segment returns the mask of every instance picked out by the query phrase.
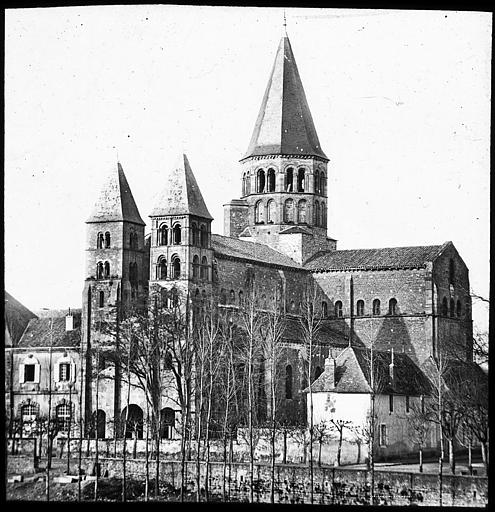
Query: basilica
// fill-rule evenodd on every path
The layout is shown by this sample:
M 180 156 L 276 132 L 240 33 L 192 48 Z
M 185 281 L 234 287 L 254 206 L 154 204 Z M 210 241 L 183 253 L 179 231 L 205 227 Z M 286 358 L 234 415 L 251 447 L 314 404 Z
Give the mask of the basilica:
M 281 38 L 249 144 L 239 163 L 239 196 L 224 203 L 223 235 L 212 233 L 208 202 L 216 198 L 203 198 L 187 155 L 180 154 L 174 166 L 164 170 L 164 189 L 152 207 L 147 232 L 121 163 L 117 163 L 105 183 L 86 222 L 86 271 L 81 312 L 69 330 L 77 329 L 81 336 L 69 336 L 60 325 L 60 353 L 55 360 L 69 365 L 63 374 L 55 372 L 58 383 L 54 387 L 64 394 L 54 405 L 67 405 L 68 396 L 61 379 L 74 379 L 74 395 L 83 394 L 81 413 L 104 418 L 100 437 L 112 437 L 111 418 L 120 416 L 125 406 L 123 393 L 114 380 L 102 381 L 97 411 L 94 393 L 94 372 L 90 371 L 91 358 L 84 355 L 98 337 L 98 324 L 114 310 L 117 303 L 132 304 L 156 288 L 179 290 L 185 297 L 210 297 L 219 308 L 239 308 L 254 285 L 261 309 L 278 298 L 290 324 L 296 325 L 304 304 L 304 291 L 311 284 L 321 320 L 311 378 L 317 392 L 330 392 L 350 396 L 365 391 L 366 374 L 359 353 L 374 346 L 396 370 L 386 393 L 395 397 L 395 409 L 388 411 L 389 445 L 393 445 L 393 429 L 401 429 L 398 411 L 408 412 L 409 397 L 422 396 L 428 391 L 423 369 L 445 346 L 456 346 L 465 358 L 471 358 L 472 327 L 468 269 L 451 241 L 439 241 L 438 245 L 339 250 L 327 221 L 327 206 L 335 192 L 326 185 L 331 163 L 320 143 L 288 36 Z M 16 344 L 19 349 L 12 358 L 11 413 L 23 415 L 21 408 L 36 402 L 29 410 L 33 415 L 47 404 L 36 366 L 47 361 L 28 326 L 41 320 L 33 317 Z M 289 327 L 284 334 L 284 369 L 281 411 L 294 422 L 305 422 L 308 381 L 302 370 L 300 331 Z M 174 437 L 174 424 L 180 412 L 165 391 L 160 399 L 170 427 L 164 437 Z M 137 390 L 130 400 L 142 414 L 144 398 Z M 84 385 L 80 387 L 75 380 L 78 369 L 85 369 Z M 356 389 L 359 371 L 364 380 L 360 389 Z M 31 363 L 35 365 L 31 374 L 24 373 Z

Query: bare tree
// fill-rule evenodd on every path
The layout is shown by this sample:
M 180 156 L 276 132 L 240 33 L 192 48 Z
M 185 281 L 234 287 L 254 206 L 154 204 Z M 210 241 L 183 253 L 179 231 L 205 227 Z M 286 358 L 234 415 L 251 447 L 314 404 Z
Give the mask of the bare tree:
M 314 427 L 315 438 L 318 443 L 319 448 L 318 451 L 318 466 L 322 467 L 321 466 L 322 445 L 326 443 L 331 437 L 332 430 L 329 421 L 323 420 L 315 424 Z
M 431 430 L 431 413 L 424 408 L 424 398 L 422 395 L 420 404 L 413 402 L 410 407 L 410 415 L 407 420 L 410 439 L 418 445 L 419 461 L 419 472 L 423 473 L 423 450 L 425 446 Z
M 336 431 L 338 439 L 337 456 L 337 465 L 340 466 L 341 464 L 341 458 L 343 439 L 345 429 L 350 429 L 352 425 L 352 421 L 340 419 L 330 419 L 330 424 L 332 429 Z

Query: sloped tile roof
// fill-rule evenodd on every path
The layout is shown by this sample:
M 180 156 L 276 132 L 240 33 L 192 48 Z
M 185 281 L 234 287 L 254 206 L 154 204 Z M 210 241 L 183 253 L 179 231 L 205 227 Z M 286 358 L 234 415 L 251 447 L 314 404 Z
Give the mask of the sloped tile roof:
M 216 254 L 258 263 L 289 267 L 296 269 L 302 269 L 302 267 L 289 257 L 263 244 L 224 236 L 216 234 L 212 234 L 212 246 Z
M 23 305 L 7 292 L 5 290 L 4 305 L 5 333 L 5 345 L 11 345 L 16 346 L 28 324 L 31 319 L 36 318 L 35 314 Z
M 81 337 L 81 314 L 74 314 L 74 329 L 71 331 L 65 331 L 66 323 L 65 316 L 61 317 L 53 318 L 53 326 L 51 325 L 52 319 L 48 318 L 37 318 L 30 321 L 18 345 L 20 347 L 41 347 L 46 348 L 51 345 L 54 347 L 76 347 L 80 345 Z
M 164 188 L 157 198 L 155 206 L 150 215 L 155 216 L 176 215 L 189 214 L 208 219 L 213 219 L 207 208 L 200 190 L 186 155 L 182 153 L 175 165 L 166 176 L 166 183 Z
M 306 269 L 316 271 L 335 270 L 358 269 L 414 268 L 419 268 L 432 261 L 437 257 L 448 242 L 442 245 L 385 248 L 371 249 L 362 249 L 340 250 L 318 253 L 307 261 L 304 266 Z
M 321 148 L 296 63 L 288 36 L 283 36 L 280 42 L 252 135 L 249 146 L 243 158 L 273 154 L 315 156 L 328 160 Z
M 291 226 L 279 232 L 280 235 L 287 234 L 301 233 L 304 234 L 311 235 L 312 233 L 310 229 L 300 226 Z
M 133 197 L 131 190 L 124 173 L 122 166 L 118 162 L 117 171 L 113 170 L 109 175 L 101 190 L 100 195 L 87 222 L 105 222 L 126 221 L 144 225 Z

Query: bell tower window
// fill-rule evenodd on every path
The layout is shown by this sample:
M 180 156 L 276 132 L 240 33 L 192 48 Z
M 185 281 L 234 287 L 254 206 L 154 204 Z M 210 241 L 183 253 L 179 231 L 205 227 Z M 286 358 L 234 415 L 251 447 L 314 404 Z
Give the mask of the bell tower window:
M 180 258 L 177 256 L 175 256 L 172 261 L 173 277 L 175 279 L 179 279 L 181 274 L 181 265 Z
M 102 262 L 98 262 L 97 267 L 97 279 L 103 279 L 104 275 L 104 269 L 103 264 Z
M 286 170 L 285 179 L 285 191 L 288 192 L 292 192 L 293 188 L 293 168 L 289 168 Z
M 202 224 L 200 228 L 200 243 L 202 247 L 207 247 L 208 242 L 207 239 L 207 233 L 206 228 L 204 224 Z
M 104 246 L 104 237 L 103 233 L 99 232 L 97 236 L 97 247 L 98 249 L 102 249 Z
M 265 188 L 265 173 L 263 169 L 259 169 L 257 172 L 256 188 L 256 192 L 259 193 L 263 193 Z
M 284 204 L 284 222 L 287 223 L 293 223 L 294 221 L 294 201 L 291 199 L 287 199 Z
M 197 255 L 196 254 L 193 258 L 193 278 L 197 279 L 199 276 L 199 256 Z
M 158 263 L 157 270 L 157 279 L 160 280 L 165 280 L 167 277 L 167 263 L 166 259 L 162 257 L 159 261 Z
M 106 232 L 105 235 L 105 248 L 110 248 L 110 240 L 111 242 L 110 232 Z
M 300 200 L 298 203 L 298 208 L 297 206 L 298 214 L 298 223 L 303 224 L 307 223 L 306 222 L 306 214 L 307 204 L 306 200 Z
M 314 177 L 314 192 L 315 194 L 319 194 L 320 192 L 320 178 L 319 171 L 317 170 L 315 170 Z
M 168 228 L 166 225 L 162 225 L 160 228 L 159 233 L 159 237 L 158 244 L 161 245 L 167 245 L 168 243 Z
M 324 172 L 321 172 L 320 176 L 320 180 L 319 193 L 322 195 L 326 195 L 326 178 Z
M 104 276 L 105 278 L 109 278 L 110 276 L 110 264 L 107 260 L 104 264 Z
M 203 255 L 201 262 L 201 266 L 200 271 L 201 275 L 201 279 L 208 279 L 208 262 L 206 257 L 204 256 Z
M 275 173 L 274 169 L 270 168 L 271 169 L 268 169 L 267 177 L 268 185 L 267 190 L 268 188 L 268 192 L 274 192 L 275 190 Z
M 173 245 L 180 245 L 181 243 L 181 228 L 180 224 L 176 224 L 173 228 Z
M 254 216 L 255 214 L 255 223 L 259 224 L 263 222 L 263 205 L 261 200 L 256 202 L 255 207 Z
M 275 221 L 276 214 L 276 210 L 275 201 L 274 200 L 270 200 L 267 205 L 267 223 L 274 223 Z
M 305 170 L 304 168 L 300 168 L 299 170 L 298 168 L 297 187 L 297 191 L 300 192 L 304 192 L 305 190 Z
M 191 227 L 192 237 L 192 244 L 193 246 L 197 246 L 198 244 L 198 233 L 197 224 L 193 222 Z
M 319 226 L 320 224 L 320 205 L 319 201 L 315 201 L 314 212 L 314 224 L 315 226 Z
M 101 291 L 99 293 L 99 308 L 103 308 L 104 306 L 104 293 L 105 292 Z

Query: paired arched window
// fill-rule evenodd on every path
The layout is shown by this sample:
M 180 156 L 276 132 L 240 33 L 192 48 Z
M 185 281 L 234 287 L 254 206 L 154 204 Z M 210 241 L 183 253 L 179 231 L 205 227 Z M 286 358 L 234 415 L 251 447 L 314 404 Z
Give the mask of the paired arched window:
M 448 316 L 448 301 L 446 297 L 444 297 L 442 301 L 441 308 L 441 315 L 444 316 Z
M 285 180 L 284 187 L 286 192 L 292 192 L 293 190 L 293 178 L 294 172 L 293 168 L 287 168 L 285 174 Z
M 172 266 L 173 278 L 175 279 L 179 279 L 181 274 L 181 264 L 180 259 L 176 254 L 172 259 Z
M 359 316 L 364 316 L 364 301 L 362 300 L 358 300 L 356 306 L 356 315 Z
M 460 300 L 457 301 L 457 305 L 456 312 L 458 317 L 460 317 L 462 314 L 462 306 Z
M 298 203 L 297 209 L 298 223 L 304 224 L 308 221 L 306 220 L 307 216 L 306 214 L 307 212 L 307 204 L 306 200 L 300 200 Z
M 99 232 L 97 236 L 97 247 L 98 249 L 102 249 L 104 246 L 104 237 L 103 233 Z
M 99 294 L 99 308 L 103 308 L 104 306 L 105 300 L 105 296 L 103 291 L 100 291 Z
M 265 172 L 262 168 L 257 171 L 256 180 L 256 193 L 260 193 L 264 192 L 265 186 Z
M 206 227 L 203 223 L 200 227 L 200 243 L 202 247 L 207 247 L 208 243 L 207 236 L 207 232 Z
M 286 366 L 285 391 L 285 395 L 286 399 L 292 399 L 293 379 L 292 371 L 292 367 L 290 364 Z
M 173 228 L 172 233 L 173 241 L 173 245 L 180 245 L 181 243 L 181 226 L 180 224 L 176 224 Z
M 287 199 L 284 204 L 284 222 L 287 223 L 293 223 L 294 221 L 294 201 L 291 199 Z
M 450 317 L 454 317 L 455 315 L 455 302 L 453 298 L 451 298 L 450 301 L 450 306 L 449 310 L 450 314 Z
M 390 315 L 394 315 L 398 314 L 398 308 L 397 301 L 395 298 L 391 298 L 389 301 L 389 313 Z
M 166 225 L 162 225 L 160 228 L 159 233 L 159 242 L 158 240 L 159 245 L 167 245 L 168 243 L 168 228 Z
M 97 265 L 97 279 L 103 279 L 104 277 L 104 267 L 102 262 L 98 262 Z
M 201 279 L 208 279 L 208 262 L 206 256 L 203 256 L 201 262 L 201 267 L 200 271 L 201 275 Z
M 315 170 L 314 175 L 314 192 L 315 194 L 319 194 L 320 192 L 320 175 L 318 170 Z
M 196 255 L 193 258 L 193 278 L 198 278 L 199 276 L 199 265 L 200 265 L 199 261 L 199 257 L 200 256 Z
M 255 217 L 255 223 L 262 223 L 263 221 L 263 205 L 261 200 L 260 200 L 256 202 L 255 207 L 254 213 Z
M 322 301 L 322 316 L 326 318 L 328 315 L 328 306 L 326 301 Z
M 275 190 L 275 170 L 271 168 L 269 168 L 267 174 L 267 191 L 270 192 L 274 192 Z
M 110 248 L 111 243 L 111 239 L 110 232 L 106 232 L 105 235 L 105 248 Z
M 300 168 L 298 169 L 297 182 L 297 191 L 300 192 L 304 192 L 305 190 L 305 170 L 304 168 Z
M 374 299 L 373 302 L 373 315 L 376 316 L 380 315 L 381 309 L 381 304 L 379 299 Z
M 107 260 L 104 264 L 104 276 L 105 278 L 109 278 L 110 276 L 110 264 Z
M 157 279 L 160 280 L 165 280 L 167 277 L 167 262 L 165 258 L 164 257 L 160 257 L 157 268 Z
M 320 224 L 320 205 L 319 201 L 315 201 L 314 210 L 314 224 L 315 226 L 319 226 Z
M 267 223 L 274 223 L 276 220 L 276 208 L 275 201 L 273 200 L 269 200 L 267 206 Z
M 343 308 L 342 301 L 339 300 L 335 302 L 334 306 L 334 310 L 335 316 L 339 318 L 343 316 Z

